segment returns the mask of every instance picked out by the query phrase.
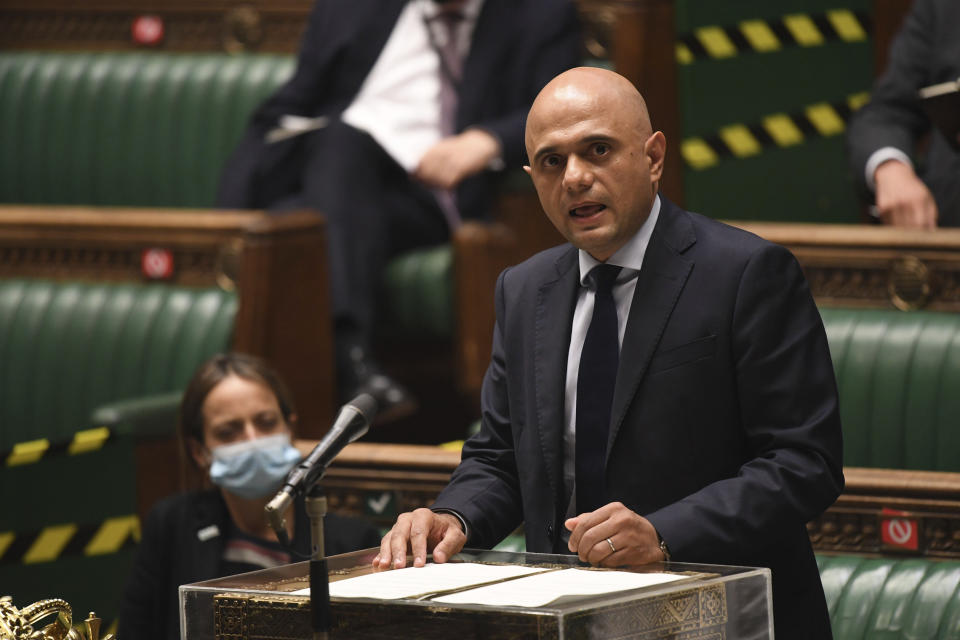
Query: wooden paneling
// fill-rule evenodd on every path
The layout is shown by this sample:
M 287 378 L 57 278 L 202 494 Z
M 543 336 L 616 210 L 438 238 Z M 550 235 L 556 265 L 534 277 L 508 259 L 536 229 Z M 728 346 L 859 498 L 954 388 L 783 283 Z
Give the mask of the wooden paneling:
M 259 212 L 34 206 L 0 206 L 0 277 L 30 277 L 94 281 L 146 281 L 141 262 L 145 249 L 168 250 L 173 259 L 173 276 L 163 281 L 186 286 L 216 286 L 238 289 L 239 303 L 233 347 L 266 358 L 280 371 L 297 400 L 303 435 L 317 437 L 324 433 L 334 412 L 331 322 L 328 309 L 324 227 L 321 216 L 306 212 L 273 217 Z
M 736 225 L 790 249 L 800 262 L 818 304 L 832 306 L 915 309 L 960 312 L 960 230 L 942 229 L 931 231 L 901 229 L 879 226 L 735 222 Z
M 951 558 L 960 558 L 960 473 L 913 471 L 848 467 L 844 470 L 846 481 L 845 491 L 829 510 L 808 524 L 808 531 L 816 551 L 866 554 L 896 554 Z M 382 527 L 390 527 L 397 513 L 429 505 L 448 481 L 460 458 L 458 452 L 427 446 L 370 444 L 359 442 L 347 446 L 331 465 L 323 481 L 332 511 L 369 518 Z M 916 549 L 884 542 L 882 532 L 895 519 L 903 520 L 896 532 L 913 529 L 916 533 Z M 316 442 L 302 441 L 297 444 L 306 454 Z

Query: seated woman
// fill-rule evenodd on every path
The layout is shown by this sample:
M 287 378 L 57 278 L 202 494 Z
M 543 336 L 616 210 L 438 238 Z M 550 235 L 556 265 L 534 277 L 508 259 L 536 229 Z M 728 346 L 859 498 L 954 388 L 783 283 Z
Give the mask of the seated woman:
M 281 486 L 286 474 L 302 457 L 291 444 L 297 418 L 288 391 L 275 372 L 256 357 L 233 353 L 213 357 L 198 368 L 184 393 L 180 408 L 178 434 L 186 456 L 216 487 L 173 496 L 159 502 L 147 517 L 137 559 L 122 600 L 117 637 L 135 640 L 179 639 L 178 585 L 285 564 L 303 559 L 310 553 L 309 524 L 301 498 L 286 516 L 287 532 L 299 557 L 293 557 L 279 542 L 265 520 L 264 507 Z M 328 514 L 324 521 L 326 555 L 379 546 L 380 534 L 365 521 Z

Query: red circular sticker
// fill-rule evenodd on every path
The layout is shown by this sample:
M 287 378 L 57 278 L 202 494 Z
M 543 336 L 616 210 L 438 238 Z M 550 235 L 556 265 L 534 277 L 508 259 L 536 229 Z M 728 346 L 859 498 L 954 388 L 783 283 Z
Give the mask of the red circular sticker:
M 164 39 L 164 24 L 161 17 L 154 15 L 142 15 L 135 18 L 132 24 L 131 31 L 134 42 L 141 45 L 153 46 L 158 44 Z
M 170 250 L 164 249 L 153 248 L 143 250 L 141 257 L 141 267 L 143 275 L 149 279 L 168 279 L 173 275 L 174 265 L 173 255 Z
M 911 538 L 913 534 L 913 526 L 910 520 L 897 518 L 887 521 L 887 533 L 890 539 L 894 544 L 901 545 L 905 545 Z

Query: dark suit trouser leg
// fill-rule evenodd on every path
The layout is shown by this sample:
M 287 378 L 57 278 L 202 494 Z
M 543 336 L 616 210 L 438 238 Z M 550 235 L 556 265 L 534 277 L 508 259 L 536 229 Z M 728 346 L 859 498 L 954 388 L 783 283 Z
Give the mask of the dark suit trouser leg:
M 328 256 L 333 314 L 338 347 L 350 341 L 368 349 L 377 310 L 376 299 L 382 272 L 388 260 L 402 252 L 447 241 L 449 233 L 445 219 L 432 193 L 409 177 L 369 135 L 337 121 L 325 128 L 279 144 L 288 147 L 267 148 L 267 157 L 274 161 L 272 166 L 261 166 L 256 177 L 258 206 L 270 209 L 287 210 L 304 207 L 321 211 L 327 218 Z

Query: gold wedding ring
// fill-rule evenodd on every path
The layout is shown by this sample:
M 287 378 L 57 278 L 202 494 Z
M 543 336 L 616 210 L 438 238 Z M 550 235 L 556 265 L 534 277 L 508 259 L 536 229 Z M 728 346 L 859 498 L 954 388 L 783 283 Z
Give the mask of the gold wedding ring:
M 605 539 L 610 548 L 612 553 L 616 553 L 616 549 L 611 539 L 609 537 Z

